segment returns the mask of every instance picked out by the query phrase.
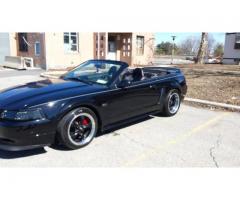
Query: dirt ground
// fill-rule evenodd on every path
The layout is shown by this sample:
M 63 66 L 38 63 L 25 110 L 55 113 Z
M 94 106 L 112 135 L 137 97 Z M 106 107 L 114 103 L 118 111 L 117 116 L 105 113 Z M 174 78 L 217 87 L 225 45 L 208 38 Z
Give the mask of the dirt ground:
M 180 67 L 180 68 L 195 69 L 212 70 L 218 70 L 235 71 L 240 73 L 240 65 L 231 65 L 215 64 L 183 64 L 179 65 L 176 65 Z
M 187 97 L 213 101 L 231 104 L 236 105 L 240 105 L 240 66 L 232 65 L 217 65 L 213 64 L 211 65 L 180 65 L 178 66 L 183 72 L 185 74 L 188 86 L 188 90 Z

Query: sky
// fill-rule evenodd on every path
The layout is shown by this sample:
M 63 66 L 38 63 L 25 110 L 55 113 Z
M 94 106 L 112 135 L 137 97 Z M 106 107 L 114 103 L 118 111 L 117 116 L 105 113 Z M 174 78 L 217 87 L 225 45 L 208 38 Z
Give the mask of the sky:
M 201 36 L 201 32 L 172 32 L 174 33 L 166 32 L 157 32 L 159 33 L 155 33 L 155 45 L 156 45 L 162 42 L 168 42 L 166 41 L 172 42 L 172 38 L 171 36 L 175 35 L 176 37 L 175 41 L 177 45 L 178 44 L 185 39 L 189 37 L 200 38 Z M 222 43 L 224 44 L 225 37 L 225 33 L 223 32 L 211 32 L 208 34 L 211 34 L 215 40 L 216 43 Z

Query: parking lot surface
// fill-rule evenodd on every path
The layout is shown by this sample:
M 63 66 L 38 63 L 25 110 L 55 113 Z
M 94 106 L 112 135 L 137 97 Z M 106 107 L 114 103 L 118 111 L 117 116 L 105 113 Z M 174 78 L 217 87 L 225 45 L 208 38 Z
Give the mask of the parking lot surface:
M 0 69 L 0 90 L 3 89 L 17 85 L 22 84 L 29 82 L 40 80 L 44 79 L 40 77 L 40 74 L 45 71 L 41 69 L 23 70 L 5 69 L 1 68 L 3 69 Z
M 183 104 L 180 109 L 179 113 L 173 117 L 153 116 L 149 116 L 130 124 L 97 137 L 91 144 L 81 149 L 73 151 L 68 151 L 62 148 L 50 147 L 39 149 L 20 152 L 8 152 L 0 150 L 0 167 L 240 167 L 240 114 L 230 112 L 214 111 L 188 106 Z M 13 76 L 8 77 L 7 75 L 0 77 L 1 89 L 18 84 L 41 79 L 38 72 L 31 74 L 22 74 L 22 76 Z
M 0 151 L 0 166 L 3 167 L 236 167 L 240 166 L 240 147 L 239 143 L 240 139 L 240 113 L 234 113 L 210 111 L 183 105 L 176 116 L 168 118 L 160 116 L 152 116 L 145 118 L 139 122 L 97 137 L 91 144 L 84 148 L 74 151 L 70 151 L 53 147 L 46 147 L 43 149 L 32 150 L 23 152 L 10 152 Z
M 160 57 L 158 58 L 154 58 L 153 63 L 156 65 L 168 65 L 172 63 L 173 64 L 190 64 L 194 63 L 193 61 L 185 60 L 184 58 L 180 58 L 174 57 L 172 61 L 171 57 Z

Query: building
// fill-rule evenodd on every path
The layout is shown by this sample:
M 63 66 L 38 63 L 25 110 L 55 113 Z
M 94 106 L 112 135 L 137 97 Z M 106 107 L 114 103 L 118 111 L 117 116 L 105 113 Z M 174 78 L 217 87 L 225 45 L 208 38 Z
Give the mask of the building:
M 89 59 L 104 59 L 119 60 L 127 62 L 130 65 L 144 65 L 149 64 L 152 60 L 154 52 L 154 33 L 137 33 L 133 32 L 125 33 L 115 33 L 104 32 L 100 33 L 84 32 L 62 32 L 54 33 L 6 33 L 2 34 L 0 42 L 4 39 L 3 45 L 0 46 L 1 51 L 0 56 L 0 65 L 4 56 L 16 56 L 33 58 L 34 66 L 46 69 L 57 68 L 63 68 L 75 66 Z
M 237 32 L 233 33 L 226 33 L 225 40 L 224 51 L 223 60 L 223 64 L 239 64 L 240 62 L 240 33 L 236 33 Z
M 11 55 L 16 56 L 17 54 L 17 50 L 15 36 L 17 34 L 13 33 L 0 33 L 0 65 L 4 62 L 5 56 L 9 56 Z

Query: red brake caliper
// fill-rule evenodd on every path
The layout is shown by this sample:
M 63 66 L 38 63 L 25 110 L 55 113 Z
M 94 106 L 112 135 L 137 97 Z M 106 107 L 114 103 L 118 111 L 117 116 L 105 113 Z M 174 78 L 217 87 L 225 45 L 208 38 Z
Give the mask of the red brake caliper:
M 85 117 L 82 121 L 82 125 L 86 126 L 89 125 L 89 120 L 86 118 Z

